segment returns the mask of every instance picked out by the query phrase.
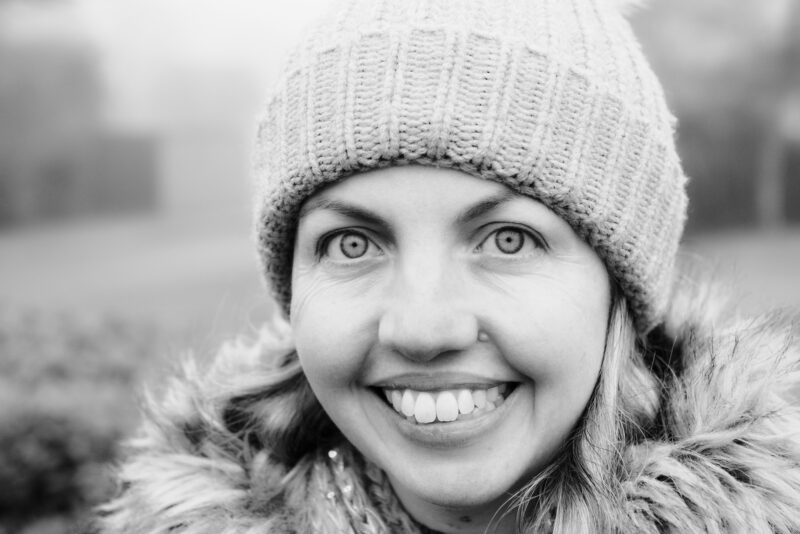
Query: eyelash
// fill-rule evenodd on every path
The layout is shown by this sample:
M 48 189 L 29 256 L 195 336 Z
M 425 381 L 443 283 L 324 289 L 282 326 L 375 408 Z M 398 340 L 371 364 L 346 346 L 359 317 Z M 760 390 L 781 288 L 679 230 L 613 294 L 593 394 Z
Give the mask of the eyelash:
M 500 232 L 509 231 L 517 232 L 523 236 L 523 240 L 516 251 L 508 253 L 500 252 L 503 256 L 511 257 L 516 255 L 526 244 L 525 239 L 529 239 L 535 248 L 540 249 L 547 249 L 547 243 L 539 234 L 525 227 L 508 224 L 496 227 L 489 232 L 473 250 L 480 252 L 494 235 L 496 241 Z M 358 236 L 364 239 L 367 243 L 367 247 L 375 247 L 382 254 L 384 250 L 364 230 L 356 228 L 349 228 L 332 231 L 322 236 L 318 241 L 315 253 L 318 260 L 329 258 L 329 248 L 334 240 L 338 238 L 343 238 L 350 234 Z M 349 259 L 356 261 L 361 258 L 361 256 Z M 500 248 L 495 240 L 495 247 Z
M 536 249 L 547 250 L 547 244 L 541 235 L 528 228 L 515 225 L 506 224 L 499 226 L 495 226 L 481 241 L 475 250 L 478 251 L 483 250 L 486 245 L 493 237 L 495 241 L 494 244 L 499 250 L 498 238 L 500 233 L 510 231 L 515 232 L 522 236 L 522 241 L 517 249 L 513 252 L 506 253 L 500 250 L 500 254 L 507 257 L 518 256 L 518 252 L 526 245 L 526 240 L 529 240 Z
M 343 238 L 349 234 L 359 236 L 367 242 L 367 247 L 375 247 L 382 253 L 382 249 L 376 243 L 374 239 L 370 238 L 367 232 L 361 229 L 355 228 L 349 228 L 332 231 L 322 236 L 318 241 L 315 253 L 318 260 L 329 258 L 330 254 L 328 252 L 332 242 L 337 238 Z M 362 258 L 352 258 L 350 259 L 356 261 Z

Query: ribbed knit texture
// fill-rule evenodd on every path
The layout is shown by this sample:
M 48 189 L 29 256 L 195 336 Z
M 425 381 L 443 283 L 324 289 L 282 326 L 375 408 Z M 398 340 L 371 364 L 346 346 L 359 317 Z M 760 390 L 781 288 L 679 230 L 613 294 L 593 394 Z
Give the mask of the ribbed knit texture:
M 287 312 L 290 299 L 291 258 L 298 210 L 303 201 L 324 185 L 360 171 L 407 163 L 452 167 L 502 184 L 541 201 L 566 220 L 600 255 L 626 295 L 641 331 L 647 331 L 663 316 L 675 258 L 686 215 L 685 177 L 674 147 L 672 119 L 659 84 L 645 60 L 626 20 L 610 0 L 350 0 L 336 3 L 291 58 L 261 122 L 256 156 L 257 228 L 261 258 L 275 296 Z

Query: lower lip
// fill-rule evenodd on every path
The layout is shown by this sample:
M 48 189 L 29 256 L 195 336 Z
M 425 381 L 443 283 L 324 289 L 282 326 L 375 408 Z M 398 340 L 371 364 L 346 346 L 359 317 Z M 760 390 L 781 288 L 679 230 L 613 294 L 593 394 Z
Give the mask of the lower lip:
M 482 413 L 472 418 L 443 423 L 418 424 L 399 414 L 380 399 L 376 399 L 390 420 L 395 424 L 402 435 L 410 440 L 431 448 L 444 449 L 463 447 L 467 446 L 485 434 L 494 430 L 514 403 L 518 392 L 522 386 L 518 385 L 509 395 L 501 405 L 490 411 Z

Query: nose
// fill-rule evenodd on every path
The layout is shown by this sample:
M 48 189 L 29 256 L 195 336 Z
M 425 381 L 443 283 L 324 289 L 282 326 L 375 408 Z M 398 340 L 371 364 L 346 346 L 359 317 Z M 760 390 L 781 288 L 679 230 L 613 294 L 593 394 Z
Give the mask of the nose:
M 440 355 L 464 350 L 477 341 L 479 325 L 477 317 L 471 311 L 465 298 L 463 289 L 454 276 L 441 266 L 426 262 L 424 267 L 406 269 L 397 276 L 379 323 L 379 340 L 381 344 L 411 360 L 422 362 L 430 361 Z

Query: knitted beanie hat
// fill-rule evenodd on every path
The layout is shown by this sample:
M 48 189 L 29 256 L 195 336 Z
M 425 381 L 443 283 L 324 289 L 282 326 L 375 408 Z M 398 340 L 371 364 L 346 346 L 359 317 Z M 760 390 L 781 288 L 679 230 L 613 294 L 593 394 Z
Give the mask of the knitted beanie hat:
M 261 259 L 275 296 L 286 312 L 289 307 L 292 253 L 298 211 L 303 201 L 322 187 L 357 172 L 408 163 L 455 168 L 474 176 L 498 182 L 540 201 L 566 220 L 597 252 L 625 294 L 640 331 L 646 332 L 659 322 L 666 307 L 676 253 L 686 216 L 685 178 L 673 142 L 674 119 L 667 108 L 662 89 L 643 56 L 622 11 L 622 0 L 341 0 L 319 23 L 291 58 L 261 122 L 256 150 L 257 230 Z

